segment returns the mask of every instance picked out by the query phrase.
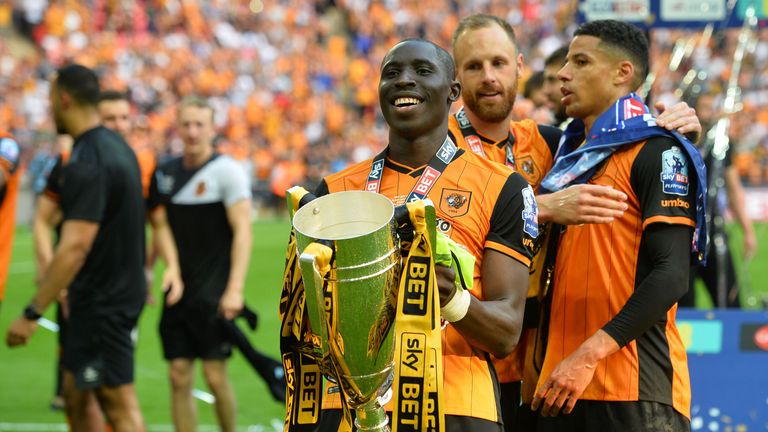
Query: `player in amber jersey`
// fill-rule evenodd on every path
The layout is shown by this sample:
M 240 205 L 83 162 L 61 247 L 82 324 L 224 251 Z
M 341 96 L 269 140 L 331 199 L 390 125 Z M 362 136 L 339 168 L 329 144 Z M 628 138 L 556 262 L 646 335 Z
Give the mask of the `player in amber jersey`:
M 5 287 L 10 262 L 12 241 L 15 228 L 15 212 L 20 173 L 19 164 L 20 148 L 16 141 L 10 136 L 0 130 L 0 305 L 4 297 Z
M 479 14 L 463 18 L 454 32 L 453 51 L 459 81 L 462 85 L 462 99 L 464 106 L 449 118 L 449 133 L 459 147 L 487 159 L 516 169 L 536 191 L 541 180 L 551 166 L 561 133 L 557 128 L 540 126 L 531 120 L 512 121 L 512 112 L 524 59 L 518 49 L 514 30 L 507 22 L 496 16 Z M 527 344 L 532 349 L 539 312 L 538 290 L 541 266 L 534 266 L 530 276 L 529 290 L 524 317 L 525 330 L 517 349 L 504 359 L 493 359 L 500 383 L 501 409 L 506 432 L 516 430 L 529 422 L 530 415 L 519 414 L 521 397 L 524 359 Z M 605 205 L 622 204 L 608 200 Z M 541 257 L 533 258 L 542 263 L 543 253 Z M 537 241 L 542 242 L 546 236 L 542 235 Z
M 518 49 L 514 30 L 507 22 L 497 16 L 478 14 L 465 17 L 460 21 L 453 38 L 454 57 L 462 90 L 463 108 L 449 118 L 449 135 L 459 147 L 493 161 L 515 168 L 538 194 L 540 182 L 551 168 L 562 132 L 554 127 L 537 124 L 531 120 L 513 121 L 512 109 L 517 95 L 518 80 L 523 68 L 523 58 Z M 537 343 L 539 354 L 544 341 L 536 341 L 536 327 L 539 323 L 541 307 L 539 300 L 544 294 L 541 281 L 554 258 L 547 258 L 547 249 L 537 249 L 531 271 L 524 325 L 526 329 L 518 349 L 511 356 L 494 362 L 501 383 L 502 405 L 506 430 L 532 429 L 535 425 L 529 407 L 538 376 L 533 361 L 533 350 Z M 594 185 L 577 185 L 571 188 L 547 195 L 537 195 L 540 222 L 552 221 L 563 224 L 607 223 L 623 214 L 625 195 L 610 188 Z M 667 120 L 670 128 L 678 128 L 683 132 L 700 130 L 698 120 L 686 104 L 680 103 L 664 112 L 660 117 Z M 525 409 L 518 415 L 521 393 Z M 538 245 L 546 243 L 545 236 L 540 236 Z M 526 374 L 522 388 L 520 381 Z
M 489 355 L 504 357 L 514 348 L 520 333 L 532 243 L 538 231 L 536 207 L 533 192 L 522 177 L 509 169 L 457 148 L 448 137 L 448 109 L 459 96 L 460 86 L 454 79 L 454 66 L 449 54 L 429 41 L 407 40 L 396 45 L 384 58 L 379 89 L 380 105 L 390 127 L 389 144 L 384 152 L 376 158 L 353 166 L 326 178 L 317 191 L 319 195 L 344 190 L 377 190 L 397 204 L 404 202 L 424 185 L 431 185 L 426 194 L 435 204 L 441 229 L 455 241 L 464 245 L 476 258 L 471 304 L 463 318 L 448 325 L 443 331 L 444 383 L 443 401 L 446 417 L 446 431 L 501 431 L 498 384 Z M 338 394 L 325 395 L 320 430 L 335 430 L 340 418 Z M 455 293 L 455 284 L 439 283 L 441 306 L 445 306 Z M 377 163 L 383 163 L 383 171 L 371 170 Z M 441 273 L 451 271 L 439 266 Z
M 571 43 L 565 65 L 559 73 L 566 112 L 576 119 L 568 126 L 552 171 L 543 180 L 542 187 L 551 191 L 579 182 L 611 186 L 627 194 L 628 210 L 611 224 L 569 226 L 561 236 L 556 262 L 547 347 L 533 408 L 542 410 L 538 425 L 540 431 L 623 430 L 644 431 L 689 430 L 690 388 L 685 350 L 675 324 L 676 302 L 686 292 L 692 244 L 703 252 L 703 210 L 703 161 L 689 141 L 658 126 L 648 109 L 633 92 L 648 72 L 648 44 L 642 32 L 630 24 L 610 20 L 587 23 L 578 29 Z

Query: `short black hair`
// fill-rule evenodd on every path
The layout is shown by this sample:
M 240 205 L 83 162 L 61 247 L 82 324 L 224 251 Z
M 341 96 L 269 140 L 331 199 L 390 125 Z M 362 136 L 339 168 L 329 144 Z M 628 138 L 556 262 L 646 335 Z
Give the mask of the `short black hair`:
M 545 60 L 545 67 L 555 66 L 562 67 L 566 62 L 569 47 L 567 45 L 561 47 L 557 49 L 548 56 Z
M 99 98 L 99 102 L 110 101 L 124 101 L 129 102 L 129 99 L 126 93 L 114 90 L 105 90 L 100 93 Z
M 489 27 L 495 24 L 504 30 L 510 40 L 514 45 L 516 50 L 519 51 L 518 43 L 515 32 L 511 25 L 505 20 L 497 16 L 488 14 L 475 14 L 466 17 L 460 20 L 457 27 L 452 36 L 452 46 L 455 48 L 456 43 L 463 33 L 471 30 L 475 30 Z
M 544 71 L 537 71 L 530 76 L 525 83 L 524 87 L 523 96 L 528 99 L 530 99 L 533 92 L 538 89 L 542 88 L 544 84 Z
M 446 71 L 446 75 L 450 81 L 456 79 L 456 67 L 453 58 L 449 52 L 440 46 L 430 40 L 419 38 L 408 38 L 400 41 L 395 45 L 398 45 L 407 42 L 413 42 L 426 43 L 434 47 L 437 55 L 437 60 L 442 68 Z M 384 62 L 382 61 L 382 67 Z
M 583 24 L 574 32 L 574 37 L 579 36 L 592 36 L 601 40 L 600 44 L 607 46 L 612 50 L 618 51 L 627 56 L 635 67 L 635 75 L 633 81 L 635 87 L 639 86 L 645 79 L 649 70 L 649 49 L 648 40 L 643 32 L 637 27 L 629 23 L 613 20 L 599 20 Z
M 99 81 L 98 77 L 94 71 L 84 66 L 77 64 L 71 64 L 58 68 L 54 85 L 70 94 L 76 102 L 82 105 L 87 105 L 94 106 L 98 104 L 100 95 Z

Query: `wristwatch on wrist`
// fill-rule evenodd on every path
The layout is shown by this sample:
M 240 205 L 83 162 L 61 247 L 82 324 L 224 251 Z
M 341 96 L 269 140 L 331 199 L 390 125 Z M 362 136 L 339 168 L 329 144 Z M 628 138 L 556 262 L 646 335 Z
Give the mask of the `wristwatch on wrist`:
M 23 316 L 28 320 L 36 321 L 43 316 L 38 312 L 38 311 L 34 304 L 29 304 L 24 310 L 23 312 Z

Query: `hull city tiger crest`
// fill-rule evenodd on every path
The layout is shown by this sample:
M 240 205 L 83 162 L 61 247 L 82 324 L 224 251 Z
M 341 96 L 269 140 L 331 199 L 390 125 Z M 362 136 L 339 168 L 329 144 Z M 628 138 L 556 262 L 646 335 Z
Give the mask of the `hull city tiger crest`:
M 539 184 L 541 177 L 541 172 L 536 165 L 532 157 L 530 156 L 525 156 L 518 159 L 517 164 L 517 171 L 527 180 L 529 184 Z
M 202 181 L 197 184 L 195 195 L 197 196 L 201 196 L 205 193 L 206 189 L 206 185 L 204 181 Z
M 469 191 L 454 189 L 449 189 L 447 188 L 442 190 L 439 206 L 440 210 L 450 217 L 459 217 L 467 214 L 471 203 L 471 192 Z

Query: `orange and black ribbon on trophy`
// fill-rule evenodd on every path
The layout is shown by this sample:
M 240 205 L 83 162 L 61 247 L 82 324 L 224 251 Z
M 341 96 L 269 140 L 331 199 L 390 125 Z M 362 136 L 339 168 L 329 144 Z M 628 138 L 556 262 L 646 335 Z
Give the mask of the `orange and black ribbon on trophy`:
M 306 432 L 314 431 L 319 421 L 322 389 L 322 377 L 318 360 L 312 353 L 315 346 L 319 346 L 320 342 L 313 339 L 308 327 L 308 320 L 305 314 L 305 294 L 299 266 L 295 234 L 292 230 L 288 243 L 279 309 L 279 316 L 281 320 L 280 347 L 287 385 L 286 392 L 286 414 L 284 431 Z M 288 205 L 292 212 L 298 209 L 300 200 L 309 194 L 306 190 L 301 189 L 288 197 L 296 200 Z
M 440 432 L 444 430 L 444 408 L 441 402 L 443 382 L 443 367 L 440 316 L 440 306 L 435 271 L 433 239 L 428 231 L 424 201 L 414 201 L 406 204 L 414 230 L 409 253 L 405 259 L 400 280 L 395 326 L 395 372 L 393 386 L 393 431 L 402 432 L 421 431 Z
M 410 252 L 404 259 L 398 288 L 394 330 L 395 336 L 392 432 L 429 431 L 444 432 L 444 415 L 441 400 L 443 376 L 439 297 L 434 267 L 433 233 L 429 234 L 424 201 L 418 200 L 406 205 L 408 218 L 413 228 L 408 234 L 414 236 L 410 242 Z M 310 330 L 305 312 L 305 295 L 299 265 L 295 234 L 291 232 L 286 258 L 279 312 L 281 320 L 281 353 L 287 381 L 285 432 L 301 432 L 315 430 L 319 422 L 322 393 L 322 377 L 320 363 L 326 366 L 321 368 L 339 383 L 343 379 L 345 366 L 326 358 L 316 358 L 321 343 Z M 333 271 L 333 249 L 314 242 L 312 254 L 322 258 L 317 260 L 318 271 L 326 281 L 328 273 Z M 335 315 L 326 302 L 326 315 L 331 357 L 340 358 L 332 353 L 344 349 L 340 339 L 333 336 Z M 302 189 L 294 189 L 289 195 L 289 206 L 292 213 L 314 197 Z M 354 383 L 341 385 L 343 417 L 339 432 L 352 431 L 352 421 L 343 388 Z M 333 304 L 332 284 L 323 284 L 324 293 Z

